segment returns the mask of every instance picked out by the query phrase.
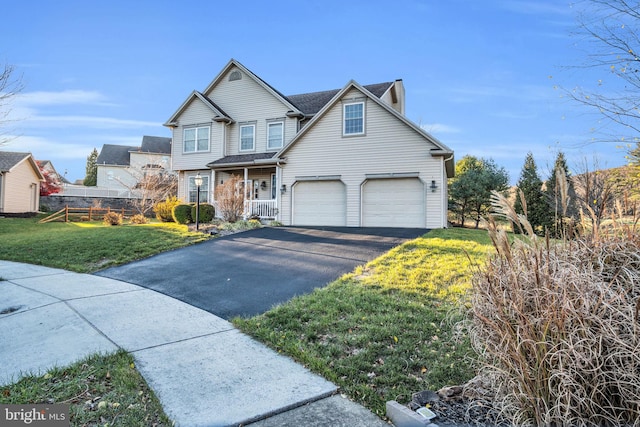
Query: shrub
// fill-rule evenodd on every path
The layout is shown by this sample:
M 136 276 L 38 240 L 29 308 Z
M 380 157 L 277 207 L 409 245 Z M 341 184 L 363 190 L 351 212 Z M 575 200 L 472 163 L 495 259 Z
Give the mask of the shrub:
M 209 204 L 200 204 L 199 211 L 199 222 L 206 223 L 210 222 L 214 219 L 215 215 L 215 209 L 213 205 Z M 196 206 L 194 205 L 191 209 L 190 214 L 194 222 L 195 221 L 196 215 Z
M 173 207 L 172 216 L 175 223 L 182 224 L 187 224 L 193 222 L 191 214 L 191 210 L 192 206 L 187 204 L 179 204 Z
M 141 214 L 137 214 L 133 216 L 132 216 L 130 220 L 131 224 L 146 224 L 148 223 L 148 219 L 143 215 Z
M 269 222 L 269 226 L 274 227 L 279 227 L 283 226 L 282 222 L 274 220 L 273 220 Z
M 115 212 L 109 212 L 104 215 L 103 219 L 103 223 L 106 225 L 113 225 L 111 226 L 121 225 L 123 221 L 123 215 L 119 213 Z
M 591 235 L 555 243 L 537 238 L 526 218 L 517 217 L 504 200 L 500 208 L 511 221 L 521 225 L 526 234 L 511 245 L 492 219 L 488 223 L 489 233 L 499 254 L 489 261 L 486 270 L 477 272 L 473 277 L 471 338 L 473 345 L 486 364 L 486 371 L 495 381 L 496 401 L 505 417 L 513 424 L 548 425 L 636 425 L 640 415 L 640 331 L 638 325 L 640 306 L 640 236 L 633 232 L 603 235 Z
M 171 196 L 167 197 L 165 201 L 158 202 L 153 206 L 153 210 L 156 215 L 157 219 L 163 222 L 173 222 L 173 215 L 172 217 L 173 208 L 181 202 L 175 196 Z
M 252 220 L 247 221 L 247 228 L 250 229 L 254 229 L 262 227 L 262 223 L 258 220 L 254 219 L 250 219 Z
M 235 227 L 233 223 L 227 222 L 225 222 L 218 226 L 219 228 L 220 229 L 226 231 L 231 231 L 235 230 Z
M 219 212 L 220 217 L 225 221 L 234 222 L 241 218 L 244 210 L 244 199 L 242 191 L 237 191 L 242 180 L 239 176 L 233 175 L 222 184 L 215 187 L 215 198 Z

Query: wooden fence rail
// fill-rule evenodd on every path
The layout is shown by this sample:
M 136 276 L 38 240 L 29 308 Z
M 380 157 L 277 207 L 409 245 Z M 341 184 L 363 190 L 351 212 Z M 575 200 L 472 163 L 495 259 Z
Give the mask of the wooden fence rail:
M 128 211 L 123 208 L 118 209 L 90 207 L 84 208 L 73 208 L 66 205 L 64 208 L 39 221 L 41 223 L 45 223 L 55 221 L 60 221 L 69 222 L 70 218 L 75 218 L 81 221 L 85 216 L 87 221 L 91 221 L 97 218 L 101 219 L 106 214 L 112 212 L 117 212 L 124 216 L 129 216 L 135 214 L 131 211 Z

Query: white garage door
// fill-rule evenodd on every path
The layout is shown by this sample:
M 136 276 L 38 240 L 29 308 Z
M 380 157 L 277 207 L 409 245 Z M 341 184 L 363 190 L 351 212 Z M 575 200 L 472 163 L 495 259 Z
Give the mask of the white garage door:
M 305 181 L 296 183 L 293 188 L 293 225 L 324 226 L 346 226 L 346 196 L 345 185 L 340 181 L 333 180 L 329 181 Z
M 372 227 L 391 227 L 422 228 L 426 226 L 424 184 L 417 178 L 403 178 L 399 179 L 378 179 L 367 181 L 363 187 L 363 200 L 362 204 L 363 216 L 363 226 Z

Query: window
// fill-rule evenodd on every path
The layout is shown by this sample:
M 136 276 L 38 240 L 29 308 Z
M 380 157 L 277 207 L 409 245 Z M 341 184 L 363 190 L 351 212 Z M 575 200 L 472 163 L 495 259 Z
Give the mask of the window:
M 196 127 L 184 129 L 184 133 L 183 150 L 184 153 L 195 152 L 202 152 L 209 151 L 209 127 Z
M 283 144 L 284 130 L 284 122 L 271 122 L 267 124 L 268 133 L 267 140 L 267 149 L 275 149 L 282 148 Z
M 251 151 L 255 149 L 255 127 L 254 123 L 249 125 L 240 125 L 240 151 Z
M 202 179 L 202 184 L 200 188 L 200 203 L 209 203 L 209 176 L 201 175 Z M 195 176 L 188 176 L 188 203 L 197 203 L 197 188 L 194 181 Z
M 271 199 L 276 199 L 277 193 L 277 185 L 276 174 L 271 174 Z
M 343 107 L 343 115 L 344 119 L 343 128 L 343 135 L 355 135 L 364 134 L 364 102 L 359 102 L 357 103 L 345 104 Z

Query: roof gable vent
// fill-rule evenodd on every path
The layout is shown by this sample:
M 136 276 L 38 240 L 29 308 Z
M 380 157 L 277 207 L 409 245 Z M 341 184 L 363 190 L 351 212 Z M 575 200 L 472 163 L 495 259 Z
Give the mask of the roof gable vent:
M 232 71 L 229 75 L 228 81 L 232 81 L 239 80 L 242 78 L 242 75 L 240 71 L 236 70 L 234 71 Z

